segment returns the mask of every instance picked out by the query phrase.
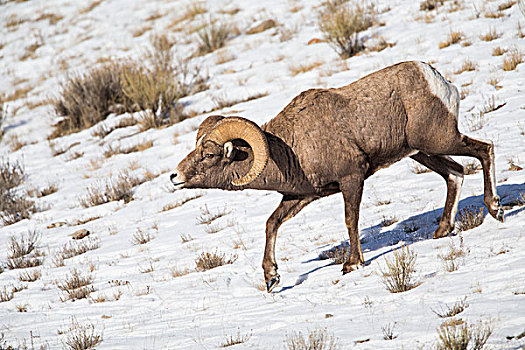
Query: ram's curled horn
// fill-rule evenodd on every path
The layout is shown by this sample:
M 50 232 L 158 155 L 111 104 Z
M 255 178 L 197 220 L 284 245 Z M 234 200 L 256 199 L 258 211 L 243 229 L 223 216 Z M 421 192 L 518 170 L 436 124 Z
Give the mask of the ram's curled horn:
M 240 117 L 229 117 L 218 121 L 215 126 L 205 138 L 206 140 L 210 140 L 222 145 L 229 141 L 236 139 L 241 139 L 248 143 L 252 149 L 253 153 L 253 163 L 251 168 L 244 176 L 239 179 L 233 180 L 232 184 L 236 186 L 243 186 L 255 180 L 264 170 L 267 164 L 269 157 L 269 146 L 265 135 L 258 125 L 251 121 Z
M 224 119 L 224 117 L 219 115 L 213 115 L 208 117 L 203 121 L 199 127 L 197 134 L 197 140 L 196 144 L 197 146 L 201 144 L 204 137 L 207 134 L 213 129 L 220 120 Z

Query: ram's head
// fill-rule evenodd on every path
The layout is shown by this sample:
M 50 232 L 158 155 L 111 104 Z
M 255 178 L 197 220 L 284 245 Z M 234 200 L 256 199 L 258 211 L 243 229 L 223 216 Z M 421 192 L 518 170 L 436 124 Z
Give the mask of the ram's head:
M 232 189 L 245 187 L 256 179 L 265 169 L 269 156 L 269 148 L 265 134 L 256 124 L 244 118 L 236 117 L 209 116 L 199 127 L 195 149 L 182 160 L 170 178 L 173 184 L 178 188 L 215 188 Z

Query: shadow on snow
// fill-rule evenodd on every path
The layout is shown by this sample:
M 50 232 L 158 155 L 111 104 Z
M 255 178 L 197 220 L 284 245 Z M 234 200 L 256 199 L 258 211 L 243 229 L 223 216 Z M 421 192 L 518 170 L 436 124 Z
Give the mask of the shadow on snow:
M 365 266 L 382 256 L 400 248 L 397 244 L 401 242 L 408 245 L 418 241 L 431 239 L 437 227 L 442 214 L 443 208 L 440 208 L 413 216 L 396 224 L 392 225 L 393 229 L 381 231 L 384 227 L 380 224 L 368 227 L 361 230 L 360 237 L 363 252 L 370 252 L 380 250 L 386 247 L 391 248 L 374 256 L 365 261 Z M 501 185 L 497 187 L 497 192 L 501 199 L 501 204 L 506 211 L 505 218 L 512 217 L 525 210 L 525 206 L 512 211 L 512 209 L 520 205 L 525 198 L 525 183 L 517 184 Z M 317 258 L 304 261 L 306 263 L 330 259 L 336 250 L 344 251 L 345 257 L 349 251 L 349 241 L 343 241 L 340 245 L 331 247 L 321 252 Z M 483 195 L 469 197 L 459 201 L 458 212 L 463 209 L 469 206 L 480 207 L 484 208 L 483 214 L 484 220 L 488 213 L 483 202 Z M 291 289 L 307 280 L 310 274 L 319 270 L 337 264 L 331 261 L 326 264 L 315 268 L 300 275 L 293 285 L 285 286 L 273 293 L 279 293 Z

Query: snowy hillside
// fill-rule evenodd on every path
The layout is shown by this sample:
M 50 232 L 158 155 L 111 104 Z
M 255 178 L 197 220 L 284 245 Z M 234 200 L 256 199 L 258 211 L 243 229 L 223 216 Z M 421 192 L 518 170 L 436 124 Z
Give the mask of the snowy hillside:
M 438 346 L 438 330 L 446 320 L 493 329 L 485 349 L 525 349 L 525 140 L 525 18 L 514 1 L 488 0 L 445 1 L 433 10 L 420 9 L 420 1 L 374 1 L 372 26 L 359 34 L 366 49 L 345 60 L 325 41 L 319 26 L 319 14 L 326 5 L 321 0 L 222 0 L 201 2 L 181 1 L 94 0 L 86 1 L 46 0 L 0 1 L 0 101 L 5 119 L 1 125 L 0 165 L 23 170 L 25 176 L 12 188 L 17 197 L 32 200 L 36 211 L 16 223 L 0 225 L 0 348 L 70 349 L 78 334 L 99 342 L 96 349 L 214 349 L 236 341 L 235 349 L 285 349 L 298 332 L 307 336 L 312 330 L 337 339 L 338 349 L 430 349 Z M 337 194 L 312 203 L 280 228 L 275 250 L 282 282 L 271 294 L 266 292 L 261 265 L 265 240 L 265 222 L 281 200 L 279 193 L 262 191 L 174 190 L 168 177 L 185 155 L 194 148 L 197 126 L 210 114 L 240 115 L 262 125 L 280 112 L 296 94 L 311 88 L 343 86 L 388 65 L 407 60 L 428 61 L 461 90 L 460 131 L 472 137 L 494 141 L 498 193 L 506 210 L 505 223 L 496 222 L 485 210 L 483 224 L 449 238 L 432 240 L 445 200 L 447 187 L 441 177 L 406 159 L 378 172 L 365 183 L 359 226 L 367 266 L 342 277 L 341 265 L 323 257 L 347 245 L 342 196 Z M 49 99 L 58 98 L 68 79 L 102 66 L 111 60 L 130 59 L 147 64 L 153 38 L 164 35 L 173 43 L 174 62 L 188 57 L 188 69 L 199 72 L 206 85 L 178 100 L 184 121 L 157 128 L 146 128 L 139 123 L 145 112 L 111 113 L 104 121 L 83 130 L 55 138 L 50 137 L 60 119 Z M 386 290 L 381 273 L 405 243 L 417 254 L 415 277 L 417 287 L 399 294 Z M 473 171 L 465 177 L 459 209 L 483 207 L 483 175 L 471 158 L 455 158 Z M 223 48 L 199 54 L 199 31 L 212 20 L 229 24 L 230 34 Z M 122 181 L 134 183 L 127 198 L 93 206 L 93 196 Z M 195 261 L 207 253 L 225 257 L 231 263 L 204 271 Z M 454 317 L 438 317 L 456 303 L 469 306 Z M 33 238 L 36 243 L 31 251 L 13 253 Z M 71 235 L 86 228 L 90 235 L 79 240 Z M 268 29 L 259 32 L 252 28 L 270 19 Z M 507 67 L 512 57 L 517 66 Z

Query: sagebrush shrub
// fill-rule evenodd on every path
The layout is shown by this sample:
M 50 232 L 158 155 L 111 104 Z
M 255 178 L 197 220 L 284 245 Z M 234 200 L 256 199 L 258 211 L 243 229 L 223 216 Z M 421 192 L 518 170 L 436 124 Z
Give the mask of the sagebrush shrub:
M 510 51 L 510 53 L 508 57 L 504 58 L 503 65 L 503 70 L 506 71 L 511 71 L 516 69 L 516 68 L 519 64 L 524 62 L 524 56 L 522 52 L 515 48 Z
M 87 188 L 87 194 L 83 197 L 79 197 L 80 204 L 86 208 L 99 205 L 113 201 L 118 201 L 123 200 L 127 203 L 133 200 L 133 188 L 148 180 L 147 177 L 140 178 L 129 174 L 126 172 L 122 172 L 117 176 L 109 179 L 104 183 L 95 184 L 94 186 Z
M 456 226 L 459 232 L 469 230 L 481 225 L 483 223 L 484 217 L 483 213 L 484 209 L 481 207 L 472 206 L 468 206 L 458 212 L 458 219 L 456 223 Z
M 195 259 L 196 269 L 198 271 L 204 271 L 228 264 L 233 264 L 237 259 L 237 255 L 231 255 L 228 259 L 225 253 L 220 253 L 216 251 L 212 253 L 208 252 L 202 252 L 200 256 Z
M 385 259 L 386 269 L 380 269 L 382 280 L 386 288 L 392 293 L 404 292 L 416 287 L 420 284 L 414 281 L 414 275 L 416 271 L 415 266 L 417 254 L 411 250 L 408 246 L 406 246 L 393 252 L 393 259 Z
M 295 332 L 285 338 L 285 343 L 288 350 L 335 350 L 339 349 L 338 341 L 336 337 L 328 333 L 327 328 L 323 329 L 317 329 L 310 331 L 307 337 L 303 336 L 301 332 Z
M 24 219 L 29 218 L 31 213 L 34 212 L 34 203 L 27 199 L 27 191 L 17 191 L 16 187 L 22 184 L 25 178 L 24 168 L 16 161 L 11 161 L 7 159 L 0 159 L 0 222 L 4 225 L 9 225 Z
M 373 23 L 372 11 L 369 8 L 353 3 L 331 6 L 325 6 L 321 11 L 319 15 L 318 25 L 328 43 L 333 46 L 337 53 L 343 58 L 348 58 L 361 51 L 364 47 L 359 37 L 359 33 L 369 28 Z
M 83 350 L 92 349 L 102 342 L 103 338 L 102 333 L 98 331 L 92 323 L 86 324 L 79 324 L 74 317 L 72 320 L 72 324 L 69 328 L 68 333 L 64 341 L 64 348 L 71 350 Z
M 51 137 L 57 137 L 75 132 L 92 126 L 105 119 L 116 105 L 125 105 L 125 97 L 122 90 L 121 77 L 121 72 L 122 66 L 114 61 L 94 68 L 83 74 L 78 74 L 70 76 L 61 85 L 61 89 L 60 96 L 52 101 L 56 114 L 64 118 L 54 127 L 56 128 Z
M 62 84 L 60 95 L 52 101 L 56 114 L 64 118 L 55 126 L 52 138 L 76 132 L 94 125 L 103 120 L 111 113 L 135 112 L 148 110 L 153 113 L 158 120 L 154 126 L 156 127 L 181 121 L 184 117 L 180 112 L 177 102 L 179 98 L 206 89 L 206 77 L 201 76 L 198 66 L 190 68 L 188 59 L 175 59 L 172 50 L 173 43 L 165 36 L 154 36 L 151 43 L 151 49 L 147 51 L 146 59 L 150 64 L 138 60 L 110 61 L 94 68 L 83 74 L 77 74 L 69 77 Z
M 432 310 L 433 312 L 441 318 L 446 318 L 455 316 L 459 314 L 469 307 L 469 305 L 466 301 L 466 297 L 462 298 L 464 299 L 458 299 L 453 306 L 446 305 L 445 309 L 441 308 L 440 310 Z
M 223 21 L 219 21 L 212 18 L 209 18 L 207 22 L 204 23 L 201 30 L 197 33 L 198 35 L 199 44 L 198 51 L 200 54 L 204 54 L 212 52 L 224 46 L 226 42 L 232 34 L 232 28 L 230 24 Z
M 436 348 L 438 350 L 479 350 L 483 349 L 490 336 L 492 335 L 493 329 L 492 325 L 488 323 L 469 324 L 461 319 L 453 319 L 453 320 L 445 322 L 438 329 L 438 340 Z

